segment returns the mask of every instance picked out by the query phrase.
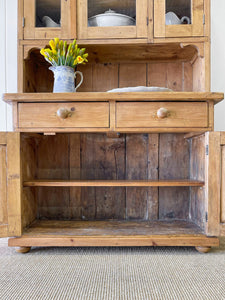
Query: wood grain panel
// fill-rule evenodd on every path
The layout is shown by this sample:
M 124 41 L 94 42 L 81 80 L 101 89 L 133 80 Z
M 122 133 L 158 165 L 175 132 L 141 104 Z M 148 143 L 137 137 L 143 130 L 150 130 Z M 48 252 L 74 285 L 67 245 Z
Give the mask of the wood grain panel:
M 150 63 L 152 64 L 148 64 L 148 81 L 147 85 L 150 86 L 167 87 L 167 64 L 165 63 Z
M 0 145 L 0 192 L 0 237 L 7 237 L 8 235 L 8 225 L 7 227 L 8 221 L 7 200 L 7 179 L 6 160 L 6 145 Z
M 172 103 L 154 102 L 144 103 L 146 102 L 139 103 L 135 102 L 131 103 L 119 102 L 116 105 L 116 113 L 117 119 L 116 126 L 117 128 L 121 127 L 125 128 L 128 127 L 130 128 L 135 127 L 140 128 L 157 127 L 161 128 L 176 127 L 207 127 L 208 123 L 208 107 L 207 103 Z M 168 111 L 168 117 L 162 118 L 161 119 L 157 117 L 157 111 L 161 108 L 166 108 Z
M 220 211 L 220 201 L 221 197 L 220 193 L 221 187 L 221 177 L 220 173 L 221 167 L 221 159 L 220 132 L 208 132 L 205 134 L 206 138 L 206 144 L 208 148 L 208 155 L 205 156 L 206 168 L 205 180 L 206 184 L 206 210 L 208 214 L 208 221 L 206 225 L 206 233 L 211 236 L 215 236 L 219 235 Z
M 205 180 L 205 150 L 206 152 L 205 143 L 205 135 L 201 135 L 193 138 L 190 141 L 190 178 L 194 180 Z M 193 221 L 197 224 L 204 230 L 206 221 L 205 216 L 206 209 L 205 196 L 205 187 L 198 188 L 192 187 L 190 190 L 190 216 Z
M 38 168 L 37 173 L 37 178 L 44 179 L 70 179 L 69 162 L 69 138 L 67 134 L 58 134 L 55 136 L 43 136 L 38 145 L 37 152 L 37 164 Z M 70 192 L 68 188 L 40 187 L 37 191 L 38 203 L 38 207 L 39 211 L 38 214 L 40 218 L 59 219 L 68 219 L 70 214 L 69 210 Z
M 168 63 L 167 66 L 167 87 L 173 90 L 174 91 L 182 91 L 183 89 L 182 83 L 183 75 L 183 67 L 181 63 Z
M 147 84 L 146 71 L 147 73 L 147 65 L 145 64 L 120 64 L 119 69 L 119 86 L 120 88 L 124 87 L 139 86 L 146 86 Z
M 70 180 L 79 180 L 81 176 L 81 156 L 80 152 L 81 142 L 81 135 L 79 134 L 75 134 L 71 133 L 73 134 L 69 134 L 69 162 Z M 79 187 L 72 187 L 74 188 L 70 188 L 70 193 L 69 208 L 68 206 L 69 212 L 69 219 L 82 219 L 82 205 L 81 192 L 81 188 Z
M 193 69 L 191 63 L 186 62 L 188 63 L 183 63 L 183 91 L 188 92 L 194 91 L 193 90 Z
M 21 167 L 20 144 L 20 133 L 12 132 L 8 132 L 7 135 L 7 190 L 8 212 L 8 236 L 21 236 L 22 232 L 21 204 L 21 186 L 22 188 L 21 179 Z
M 24 134 L 21 137 L 21 166 L 22 176 L 23 180 L 31 180 L 36 178 L 37 166 L 36 147 L 36 143 L 35 139 L 31 136 Z M 37 200 L 35 192 L 35 189 L 31 188 L 23 188 L 21 194 L 21 199 L 22 221 L 22 227 L 25 228 L 31 224 L 37 217 L 37 213 L 38 209 Z
M 138 134 L 140 135 L 126 135 L 126 178 L 129 180 L 142 180 L 147 178 L 148 172 L 148 134 L 142 134 L 144 135 Z M 127 188 L 126 198 L 127 210 L 127 219 L 148 219 L 148 188 L 133 188 Z
M 109 138 L 105 135 L 99 134 L 82 134 L 81 149 L 81 160 L 82 168 L 81 179 L 100 179 L 117 179 L 117 180 L 125 178 L 125 137 L 115 138 Z M 120 219 L 125 217 L 125 188 L 82 188 L 83 214 L 83 219 L 92 219 L 96 218 L 98 219 L 111 218 Z
M 189 178 L 189 161 L 190 157 L 188 141 L 184 139 L 183 134 L 160 134 L 159 147 L 159 179 L 175 179 L 173 178 L 185 179 Z M 159 219 L 187 219 L 189 214 L 189 188 L 168 188 L 159 188 Z
M 158 149 L 159 145 L 159 134 L 149 134 L 148 137 L 148 171 L 147 178 L 150 180 L 156 180 L 158 179 L 159 161 Z M 158 205 L 159 207 L 158 200 L 158 188 L 150 187 L 152 188 L 148 188 L 148 220 L 157 220 L 158 218 L 158 209 L 159 211 Z
M 221 222 L 224 223 L 225 223 L 225 146 L 222 146 L 221 152 L 222 158 L 222 167 L 221 174 L 222 178 L 221 183 Z
M 109 127 L 109 103 L 100 103 L 96 102 L 96 103 L 42 103 L 38 104 L 32 103 L 27 104 L 25 103 L 19 103 L 19 126 L 24 128 L 29 127 L 33 128 L 50 127 L 59 127 L 63 128 L 72 127 Z M 62 108 L 71 112 L 71 116 L 64 119 L 57 116 L 57 111 Z
M 93 65 L 93 76 L 92 80 L 93 84 L 93 92 L 104 92 L 111 89 L 119 87 L 118 86 L 118 65 L 116 64 L 97 64 Z

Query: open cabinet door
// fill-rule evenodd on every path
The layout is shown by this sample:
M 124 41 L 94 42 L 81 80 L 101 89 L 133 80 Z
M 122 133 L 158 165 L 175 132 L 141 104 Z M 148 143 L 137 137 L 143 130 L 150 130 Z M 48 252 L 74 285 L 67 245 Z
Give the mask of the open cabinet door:
M 212 236 L 225 236 L 225 132 L 207 132 L 206 135 L 206 181 L 205 179 L 206 187 L 206 212 L 207 226 L 206 231 L 207 235 Z
M 20 168 L 20 134 L 15 132 L 9 133 L 2 132 L 0 135 L 0 237 L 19 236 L 21 235 L 21 199 L 20 195 L 21 191 Z
M 220 141 L 221 147 L 221 195 L 220 212 L 220 236 L 225 236 L 225 132 L 221 132 L 221 137 Z

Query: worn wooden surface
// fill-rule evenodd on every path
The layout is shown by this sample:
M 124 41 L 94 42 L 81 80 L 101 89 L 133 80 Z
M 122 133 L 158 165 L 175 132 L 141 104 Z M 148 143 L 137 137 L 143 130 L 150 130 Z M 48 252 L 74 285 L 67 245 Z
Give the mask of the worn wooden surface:
M 31 180 L 37 177 L 37 165 L 36 148 L 39 138 L 39 136 L 37 141 L 33 138 L 22 134 L 21 139 L 21 148 L 20 150 L 21 164 L 22 180 Z M 38 207 L 36 194 L 34 189 L 28 187 L 21 190 L 21 208 L 22 224 L 23 228 L 29 226 L 37 217 L 37 213 Z
M 22 232 L 22 227 L 21 206 L 21 190 L 22 186 L 21 179 L 21 167 L 20 144 L 20 133 L 8 132 L 7 135 L 7 192 L 8 214 L 8 236 L 20 236 Z
M 138 86 L 140 78 L 145 72 L 146 80 L 148 75 L 158 80 L 158 86 L 168 87 L 176 91 L 204 91 L 205 77 L 205 72 L 200 69 L 197 63 L 192 64 L 193 59 L 198 56 L 197 46 L 186 45 L 185 47 L 181 48 L 180 44 L 170 44 L 165 47 L 165 45 L 154 45 L 147 46 L 140 45 L 136 46 L 130 45 L 125 46 L 121 45 L 116 45 L 108 47 L 101 45 L 94 46 L 94 45 L 85 46 L 89 55 L 88 58 L 89 61 L 87 65 L 78 66 L 78 69 L 82 71 L 84 75 L 84 82 L 78 91 L 94 92 L 98 91 L 107 91 L 108 89 L 117 88 L 119 81 L 125 83 L 121 86 Z M 24 52 L 26 56 L 24 61 L 23 80 L 24 92 L 51 92 L 53 88 L 53 73 L 48 69 L 49 65 L 40 54 L 38 47 L 24 46 Z M 203 78 L 202 86 L 197 85 L 193 79 L 194 76 L 199 76 Z M 167 71 L 166 73 L 161 72 L 157 67 L 161 64 L 164 65 Z M 128 64 L 131 69 L 129 73 L 123 72 L 124 68 L 128 68 Z M 152 69 L 150 74 L 142 69 L 148 67 Z M 200 64 L 204 66 L 205 58 L 201 58 Z M 161 81 L 166 74 L 166 82 Z M 192 88 L 192 81 L 196 88 Z
M 208 221 L 206 225 L 206 231 L 208 235 L 215 236 L 219 235 L 220 214 L 221 196 L 220 190 L 221 192 L 221 177 L 220 173 L 221 169 L 221 165 L 220 132 L 206 132 L 206 144 L 208 147 L 208 154 L 205 159 L 206 167 L 205 181 L 206 183 L 206 197 L 205 201 L 206 205 L 206 210 L 208 214 Z
M 116 127 L 129 128 L 134 127 L 136 128 L 159 127 L 157 128 L 164 127 L 162 128 L 169 127 L 173 128 L 178 127 L 208 127 L 208 103 L 175 103 L 157 102 L 159 103 L 152 102 L 144 103 L 134 102 L 130 103 L 124 102 L 120 102 L 116 104 L 116 114 L 117 118 Z M 167 116 L 164 118 L 158 118 L 157 113 L 160 108 L 165 108 L 168 112 Z
M 189 179 L 189 161 L 190 157 L 189 146 L 188 141 L 184 139 L 183 134 L 161 134 L 159 142 L 159 179 L 162 180 L 179 178 L 182 179 Z M 159 188 L 159 219 L 172 219 L 176 218 L 183 219 L 188 219 L 189 195 L 189 188 L 178 188 L 180 187 L 169 188 L 163 187 L 165 188 Z
M 8 218 L 7 199 L 7 171 L 6 167 L 7 159 L 6 144 L 2 144 L 4 136 L 4 134 L 0 134 L 1 143 L 0 144 L 0 193 L 0 237 L 7 237 L 8 235 Z
M 194 180 L 205 180 L 205 160 L 206 150 L 205 139 L 205 135 L 200 135 L 193 138 L 189 140 L 190 144 L 190 178 Z M 199 225 L 201 228 L 205 228 L 206 220 L 206 212 L 207 210 L 205 200 L 205 187 L 200 188 L 192 187 L 190 193 L 190 217 L 192 221 Z
M 225 223 L 225 146 L 224 144 L 221 148 L 222 161 L 221 172 L 221 217 L 221 222 L 224 223 Z
M 20 102 L 24 103 L 41 102 L 46 102 L 46 98 L 50 103 L 53 102 L 90 102 L 95 101 L 100 102 L 105 102 L 109 100 L 126 101 L 133 101 L 137 102 L 150 101 L 159 102 L 157 101 L 168 102 L 195 102 L 213 100 L 215 104 L 223 100 L 224 98 L 224 93 L 204 92 L 146 92 L 137 92 L 125 93 L 127 92 L 119 93 L 111 93 L 99 92 L 91 93 L 83 92 L 81 93 L 8 93 L 3 95 L 3 100 L 8 103 Z
M 64 134 L 58 134 L 55 136 L 44 136 L 39 142 L 36 155 L 37 159 L 37 178 L 48 179 L 62 179 L 69 180 L 69 139 L 68 135 Z M 54 218 L 58 217 L 60 219 L 64 218 L 68 218 L 69 213 L 69 209 L 70 193 L 69 189 L 65 188 L 58 189 L 53 187 L 54 188 L 40 188 L 37 190 L 38 204 L 38 216 L 48 218 Z
M 31 127 L 35 128 L 39 127 L 71 127 L 69 128 L 76 127 L 105 127 L 105 128 L 109 127 L 109 103 L 95 102 L 97 103 L 86 103 L 78 102 L 76 103 L 67 103 L 63 104 L 59 103 L 43 103 L 37 104 L 33 103 L 23 103 L 19 104 L 19 127 Z M 61 109 L 65 109 L 69 111 L 71 115 L 65 118 L 59 116 L 57 112 Z
M 146 221 L 142 222 L 128 221 L 74 221 L 38 221 L 25 231 L 23 237 L 9 240 L 9 246 L 83 246 L 218 246 L 220 241 L 216 238 L 207 238 L 202 232 L 199 227 L 192 223 L 183 221 L 168 221 L 164 222 L 156 221 L 152 222 Z
M 131 219 L 150 220 L 170 218 L 188 219 L 189 191 L 188 186 L 204 186 L 204 179 L 189 180 L 189 145 L 183 134 L 129 134 L 114 138 L 109 138 L 104 134 L 63 134 L 50 136 L 38 136 L 24 134 L 23 151 L 23 167 L 27 170 L 24 174 L 24 193 L 35 195 L 32 189 L 36 186 L 38 205 L 37 217 L 51 219 L 55 218 L 62 219 Z M 32 200 L 28 207 L 35 209 L 36 202 Z M 27 205 L 28 197 L 23 200 Z
M 38 237 L 26 236 L 19 238 L 13 238 L 9 239 L 8 244 L 11 247 L 29 247 L 33 246 L 40 247 L 51 247 L 55 246 L 60 247 L 92 247 L 90 246 L 99 247 L 106 247 L 119 246 L 123 247 L 130 246 L 128 247 L 137 246 L 180 246 L 213 247 L 219 247 L 219 239 L 214 237 L 215 238 L 209 238 L 203 235 L 198 236 L 194 235 L 182 235 L 172 236 L 168 234 L 166 235 L 134 236 L 100 236 L 87 236 L 57 237 L 46 236 Z
M 116 221 L 111 220 L 103 221 L 76 221 L 40 220 L 42 221 L 37 221 L 24 231 L 24 236 L 30 236 L 34 235 L 38 237 L 42 235 L 55 236 L 59 237 L 62 236 L 80 236 L 85 235 L 89 236 L 116 235 L 122 236 L 127 235 L 164 235 L 168 234 L 173 235 L 200 235 L 203 233 L 201 229 L 192 222 L 184 221 L 179 221 L 175 220 L 171 221 Z
M 119 187 L 144 187 L 148 186 L 152 187 L 165 186 L 203 186 L 205 181 L 189 180 L 190 179 L 184 180 L 129 180 L 48 180 L 38 180 L 24 181 L 23 186 L 26 187 L 38 187 L 42 186 L 50 187 L 48 186 L 57 187 L 66 187 L 64 186 L 71 187 L 114 187 L 112 186 Z M 150 163 L 149 159 L 147 163 Z

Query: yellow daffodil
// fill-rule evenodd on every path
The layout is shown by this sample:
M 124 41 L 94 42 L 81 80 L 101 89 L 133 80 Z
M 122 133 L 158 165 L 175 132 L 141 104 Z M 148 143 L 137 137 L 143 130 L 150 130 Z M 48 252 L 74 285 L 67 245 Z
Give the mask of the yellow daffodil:
M 85 53 L 85 48 L 80 49 L 76 43 L 76 39 L 71 43 L 68 46 L 66 41 L 61 40 L 60 41 L 58 37 L 53 39 L 49 41 L 49 46 L 51 46 L 44 49 L 43 47 L 40 51 L 40 52 L 48 62 L 54 66 L 65 66 L 74 67 L 79 64 L 85 64 L 85 62 L 87 62 L 88 53 Z

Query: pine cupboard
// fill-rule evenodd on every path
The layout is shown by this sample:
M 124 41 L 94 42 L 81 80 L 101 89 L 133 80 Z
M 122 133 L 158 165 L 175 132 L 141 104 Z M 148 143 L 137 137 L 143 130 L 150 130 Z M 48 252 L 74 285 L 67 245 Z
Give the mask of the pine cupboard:
M 18 247 L 17 251 L 26 253 L 34 246 L 194 246 L 200 252 L 208 252 L 210 248 L 219 245 L 219 236 L 225 235 L 225 182 L 224 175 L 225 137 L 223 132 L 214 132 L 214 106 L 223 99 L 223 94 L 210 92 L 210 63 L 209 10 L 210 4 L 208 0 L 183 0 L 147 1 L 143 0 L 109 1 L 83 1 L 19 0 L 18 71 L 18 94 L 4 94 L 4 101 L 13 106 L 14 133 L 0 133 L 0 237 L 10 236 L 9 246 Z M 53 77 L 48 64 L 40 54 L 40 49 L 56 36 L 69 41 L 77 37 L 79 45 L 86 48 L 89 55 L 89 63 L 78 68 L 84 74 L 84 82 L 76 93 L 52 93 Z M 134 24 L 127 26 L 92 26 L 89 19 L 110 9 L 134 19 Z M 173 91 L 164 92 L 121 92 L 107 93 L 111 89 L 136 86 L 150 86 L 167 87 Z M 166 14 L 172 11 L 181 19 L 184 15 L 189 18 L 191 24 L 178 24 L 166 25 Z M 50 16 L 54 23 L 47 23 L 45 16 Z

